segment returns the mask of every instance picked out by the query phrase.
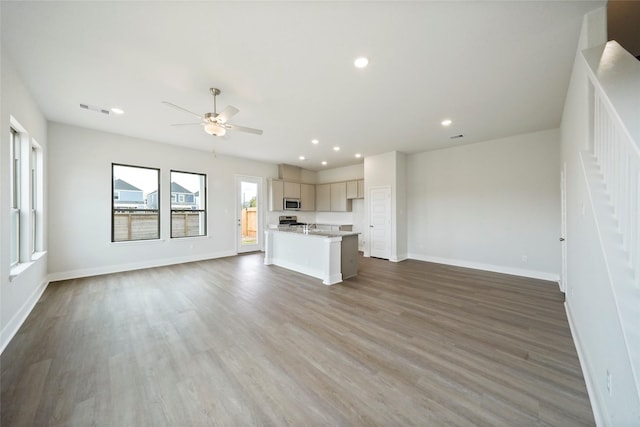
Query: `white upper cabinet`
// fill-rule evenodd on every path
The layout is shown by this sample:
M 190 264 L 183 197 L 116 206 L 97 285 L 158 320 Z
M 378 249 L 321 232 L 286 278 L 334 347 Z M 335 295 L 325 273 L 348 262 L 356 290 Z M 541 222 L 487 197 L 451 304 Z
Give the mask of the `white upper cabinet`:
M 301 195 L 301 184 L 299 183 L 284 181 L 284 198 L 289 198 L 300 199 Z
M 347 200 L 347 182 L 341 182 L 339 183 L 334 183 L 330 184 L 330 198 L 331 202 L 330 207 L 332 212 L 343 212 L 350 211 L 350 204 Z
M 347 188 L 346 189 L 346 195 L 347 199 L 353 199 L 358 198 L 358 182 L 356 181 L 348 181 L 346 184 Z
M 301 211 L 316 211 L 315 202 L 315 185 L 311 184 L 300 184 L 300 193 Z
M 272 179 L 270 182 L 270 187 L 269 210 L 272 211 L 283 211 L 284 186 L 284 182 L 281 180 Z
M 347 184 L 347 199 L 357 199 L 364 198 L 364 180 L 355 180 L 353 181 L 349 181 L 345 184 Z
M 316 211 L 331 211 L 331 193 L 330 188 L 331 190 L 330 184 L 319 184 L 315 186 L 316 194 L 316 203 L 315 207 Z

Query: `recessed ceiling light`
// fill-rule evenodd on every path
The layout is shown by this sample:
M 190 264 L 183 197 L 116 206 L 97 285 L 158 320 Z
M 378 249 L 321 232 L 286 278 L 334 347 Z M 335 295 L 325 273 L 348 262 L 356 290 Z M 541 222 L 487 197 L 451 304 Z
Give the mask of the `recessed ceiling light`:
M 355 156 L 357 158 L 361 158 L 361 153 L 356 153 Z
M 299 160 L 303 160 L 301 161 L 305 160 L 305 156 L 299 156 Z
M 318 139 L 314 139 L 310 142 L 312 142 L 312 144 L 316 145 L 320 142 L 319 141 Z
M 120 115 L 124 114 L 124 110 L 120 109 L 121 108 L 113 107 L 115 108 L 111 108 L 111 112 L 117 115 Z
M 322 161 L 321 164 L 323 165 L 327 165 L 327 161 Z
M 333 149 L 335 151 L 340 151 L 340 147 L 338 146 L 334 146 Z
M 450 126 L 452 124 L 452 120 L 448 119 L 446 119 L 441 122 L 442 127 L 443 126 Z
M 106 115 L 110 115 L 110 111 L 100 107 L 93 105 L 88 104 L 84 104 L 80 103 L 80 108 L 85 109 L 91 111 L 98 112 Z
M 366 57 L 359 57 L 354 61 L 354 65 L 358 68 L 363 68 L 367 67 L 369 61 L 368 60 Z

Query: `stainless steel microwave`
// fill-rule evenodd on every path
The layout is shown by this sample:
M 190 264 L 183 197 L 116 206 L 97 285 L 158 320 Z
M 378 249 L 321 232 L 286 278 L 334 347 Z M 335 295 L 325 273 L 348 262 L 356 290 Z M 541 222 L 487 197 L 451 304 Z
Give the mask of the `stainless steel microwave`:
M 284 210 L 300 210 L 301 208 L 301 203 L 299 199 L 288 198 L 284 198 L 283 204 Z

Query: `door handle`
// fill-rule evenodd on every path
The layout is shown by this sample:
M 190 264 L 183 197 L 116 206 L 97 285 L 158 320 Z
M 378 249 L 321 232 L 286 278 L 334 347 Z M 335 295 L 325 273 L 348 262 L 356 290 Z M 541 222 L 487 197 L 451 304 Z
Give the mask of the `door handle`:
M 565 242 L 565 238 L 561 237 L 560 236 L 559 241 L 563 242 L 564 240 Z
M 372 225 L 370 225 L 370 228 L 374 228 L 374 226 Z

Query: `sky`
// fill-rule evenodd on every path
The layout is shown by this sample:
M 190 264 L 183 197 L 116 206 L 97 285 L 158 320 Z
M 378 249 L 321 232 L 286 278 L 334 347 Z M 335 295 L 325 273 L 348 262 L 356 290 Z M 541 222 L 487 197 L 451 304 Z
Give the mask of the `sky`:
M 150 169 L 130 167 L 126 166 L 114 165 L 114 179 L 121 179 L 134 186 L 142 190 L 145 196 L 149 193 L 157 190 L 158 175 L 157 169 Z M 186 173 L 172 172 L 172 180 L 190 191 L 195 193 L 200 190 L 200 175 Z
M 114 179 L 121 179 L 134 186 L 143 190 L 144 196 L 152 192 L 157 190 L 157 169 L 151 169 L 114 165 Z M 172 172 L 172 180 L 192 192 L 200 191 L 200 184 L 199 182 L 201 175 L 186 173 Z M 241 182 L 241 203 L 250 201 L 257 193 L 257 184 L 250 182 Z
M 242 182 L 241 185 L 241 203 L 250 201 L 253 197 L 256 197 L 257 187 L 258 186 L 254 183 L 248 182 Z

